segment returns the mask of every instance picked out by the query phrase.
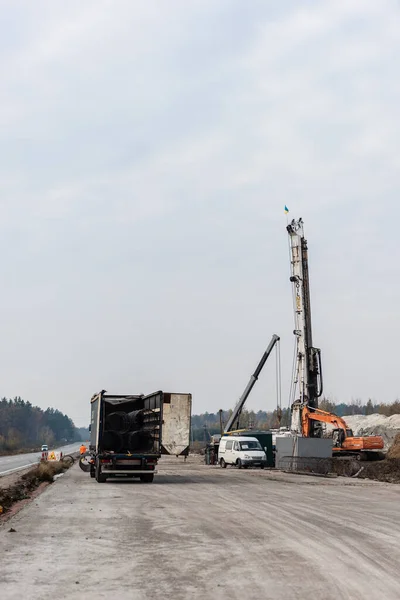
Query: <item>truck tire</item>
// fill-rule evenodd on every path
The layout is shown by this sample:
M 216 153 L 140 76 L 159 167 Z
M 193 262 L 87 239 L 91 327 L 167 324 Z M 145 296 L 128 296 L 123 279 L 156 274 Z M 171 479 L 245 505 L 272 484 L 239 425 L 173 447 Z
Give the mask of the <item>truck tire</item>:
M 90 476 L 91 478 L 95 478 L 95 466 L 93 465 L 91 465 L 90 472 Z
M 241 459 L 237 459 L 236 466 L 240 469 L 241 469 L 243 465 L 242 466 L 242 462 Z
M 106 482 L 107 477 L 101 472 L 101 466 L 99 463 L 99 461 L 96 461 L 95 476 L 96 480 L 98 483 L 102 483 Z
M 90 468 L 90 464 L 86 461 L 86 459 L 89 455 L 88 453 L 84 453 L 86 454 L 80 456 L 79 461 L 79 467 L 85 472 L 89 472 Z
M 222 458 L 221 457 L 220 464 L 221 468 L 226 468 L 227 466 L 225 460 Z
M 140 481 L 143 483 L 149 483 L 153 482 L 154 477 L 154 473 L 150 473 L 148 474 L 144 474 L 140 475 Z

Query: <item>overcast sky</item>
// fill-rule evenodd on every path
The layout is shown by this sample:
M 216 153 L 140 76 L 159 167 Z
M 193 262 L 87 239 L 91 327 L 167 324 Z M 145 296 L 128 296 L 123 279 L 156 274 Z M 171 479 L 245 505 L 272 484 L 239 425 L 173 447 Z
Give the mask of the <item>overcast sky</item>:
M 358 398 L 390 402 L 399 396 L 400 283 L 399 279 L 400 159 L 400 6 L 397 0 L 278 1 L 274 0 L 34 0 L 1 2 L 0 165 L 1 396 L 20 396 L 42 407 L 53 406 L 70 415 L 79 426 L 90 420 L 89 399 L 102 388 L 114 393 L 192 392 L 195 413 L 233 407 L 274 332 L 282 337 L 283 401 L 286 406 L 293 353 L 293 327 L 285 203 L 292 217 L 303 217 L 310 250 L 314 343 L 322 349 L 326 394 L 340 402 Z M 247 405 L 253 409 L 272 409 L 276 406 L 274 358 L 270 359 Z

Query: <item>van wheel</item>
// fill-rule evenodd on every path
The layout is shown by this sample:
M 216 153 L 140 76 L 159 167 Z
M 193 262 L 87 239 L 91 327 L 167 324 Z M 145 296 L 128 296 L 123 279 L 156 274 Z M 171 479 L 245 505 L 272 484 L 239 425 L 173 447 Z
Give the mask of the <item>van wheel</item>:
M 226 468 L 226 466 L 227 466 L 225 461 L 222 457 L 220 460 L 220 464 L 221 468 Z
M 242 466 L 242 462 L 241 459 L 237 459 L 237 463 L 236 464 L 239 469 L 241 469 L 243 465 Z

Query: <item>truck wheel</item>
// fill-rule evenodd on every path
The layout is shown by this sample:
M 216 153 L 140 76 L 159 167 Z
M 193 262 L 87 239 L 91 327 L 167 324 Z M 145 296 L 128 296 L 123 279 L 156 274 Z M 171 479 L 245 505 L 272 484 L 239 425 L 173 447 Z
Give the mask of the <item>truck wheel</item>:
M 79 465 L 82 471 L 83 470 L 85 472 L 89 472 L 90 470 L 90 465 L 88 461 L 87 460 L 88 454 L 83 454 L 85 455 L 81 455 L 79 459 Z
M 241 459 L 237 459 L 237 463 L 236 464 L 239 469 L 241 469 L 243 465 L 242 466 L 242 462 Z
M 222 468 L 226 468 L 227 465 L 226 464 L 225 460 L 222 458 L 221 457 L 220 463 L 220 467 Z
M 154 476 L 154 474 L 152 473 L 148 474 L 144 474 L 140 475 L 140 481 L 143 483 L 149 483 L 153 482 Z
M 98 483 L 102 483 L 106 482 L 107 477 L 103 474 L 101 472 L 101 466 L 99 463 L 99 461 L 96 462 L 95 476 L 96 480 Z

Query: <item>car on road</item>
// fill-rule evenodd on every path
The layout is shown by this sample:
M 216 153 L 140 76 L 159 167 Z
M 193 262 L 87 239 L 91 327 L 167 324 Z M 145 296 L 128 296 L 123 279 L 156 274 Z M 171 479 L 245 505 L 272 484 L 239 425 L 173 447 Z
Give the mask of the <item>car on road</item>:
M 43 452 L 47 452 L 48 450 L 48 445 L 44 444 L 41 447 L 41 451 Z
M 239 468 L 246 468 L 250 466 L 258 466 L 263 469 L 267 464 L 267 458 L 265 453 L 257 438 L 253 437 L 235 436 L 228 435 L 222 437 L 220 441 L 218 453 L 218 462 L 223 469 L 229 464 L 237 466 Z

